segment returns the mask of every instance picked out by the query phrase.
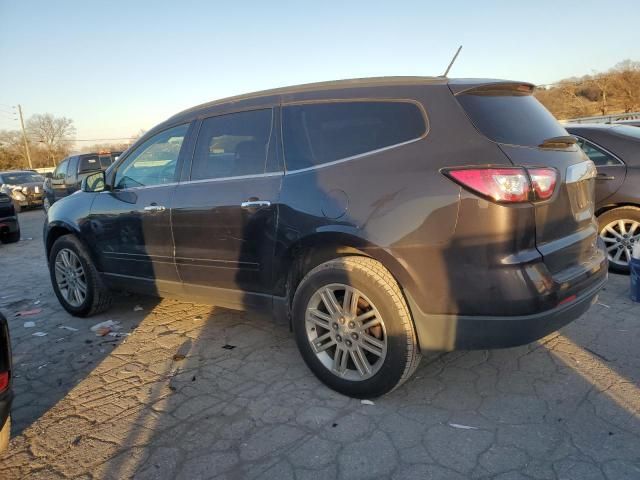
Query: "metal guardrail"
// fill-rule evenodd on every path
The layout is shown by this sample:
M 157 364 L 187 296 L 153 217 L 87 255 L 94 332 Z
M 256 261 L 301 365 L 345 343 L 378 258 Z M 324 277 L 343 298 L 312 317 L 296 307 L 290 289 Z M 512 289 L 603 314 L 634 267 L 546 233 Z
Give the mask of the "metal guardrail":
M 562 120 L 562 123 L 610 123 L 627 120 L 640 120 L 640 112 L 629 112 L 631 113 L 626 113 L 610 115 L 598 116 L 582 117 L 571 119 Z

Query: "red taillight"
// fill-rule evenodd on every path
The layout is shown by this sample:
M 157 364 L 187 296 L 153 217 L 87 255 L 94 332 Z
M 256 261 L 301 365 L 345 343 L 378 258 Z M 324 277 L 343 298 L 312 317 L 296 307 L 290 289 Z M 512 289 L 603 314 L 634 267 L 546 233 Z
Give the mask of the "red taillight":
M 537 199 L 541 200 L 545 200 L 551 197 L 554 191 L 557 179 L 557 174 L 555 169 L 549 168 L 532 168 L 528 170 L 531 181 L 533 190 Z
M 525 202 L 529 200 L 530 186 L 529 180 L 523 168 L 482 168 L 474 169 L 449 170 L 448 173 L 453 179 L 462 185 L 476 192 L 497 202 L 515 203 L 520 202 Z
M 0 392 L 2 392 L 8 388 L 9 382 L 9 372 L 0 372 Z
M 545 200 L 551 197 L 554 191 L 556 183 L 556 171 L 551 168 L 536 168 L 526 169 L 521 167 L 495 168 L 482 168 L 449 169 L 444 172 L 459 184 L 472 191 L 499 203 L 518 203 L 539 200 Z

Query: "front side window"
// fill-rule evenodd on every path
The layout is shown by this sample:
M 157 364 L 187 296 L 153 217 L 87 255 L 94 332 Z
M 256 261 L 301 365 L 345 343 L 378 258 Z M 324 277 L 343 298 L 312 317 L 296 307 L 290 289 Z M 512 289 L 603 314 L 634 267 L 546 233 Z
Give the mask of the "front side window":
M 118 168 L 114 184 L 116 189 L 120 189 L 150 186 L 166 184 L 175 181 L 175 177 L 179 154 L 189 126 L 186 124 L 171 128 L 155 135 L 136 148 Z
M 66 175 L 69 159 L 66 159 L 60 163 L 56 168 L 53 173 L 52 178 L 55 179 L 60 180 L 64 180 Z
M 621 164 L 617 159 L 610 154 L 591 143 L 579 138 L 577 143 L 582 149 L 587 156 L 593 161 L 596 166 L 613 166 Z
M 425 118 L 420 108 L 416 104 L 408 102 L 368 101 L 355 101 L 351 102 L 332 102 L 312 104 L 291 105 L 283 108 L 283 136 L 286 162 L 288 171 L 316 166 L 321 164 L 370 152 L 399 144 L 422 137 L 427 129 Z
M 269 140 L 271 132 L 273 112 L 272 108 L 228 114 L 209 118 L 203 121 L 196 145 L 191 173 L 191 180 L 211 179 L 260 174 L 264 173 L 268 154 Z

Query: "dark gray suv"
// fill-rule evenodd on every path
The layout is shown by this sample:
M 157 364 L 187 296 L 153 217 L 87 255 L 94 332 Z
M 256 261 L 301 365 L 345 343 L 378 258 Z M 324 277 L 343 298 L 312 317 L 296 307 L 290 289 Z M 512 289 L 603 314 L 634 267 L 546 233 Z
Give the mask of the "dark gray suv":
M 532 94 L 533 86 L 522 82 L 413 77 L 394 77 L 339 81 L 291 87 L 220 100 L 181 112 L 147 133 L 108 170 L 86 177 L 81 192 L 62 199 L 50 208 L 43 233 L 53 288 L 63 307 L 76 316 L 87 316 L 109 307 L 111 289 L 125 289 L 157 295 L 174 295 L 237 309 L 256 309 L 289 317 L 301 354 L 312 371 L 331 388 L 356 397 L 378 396 L 394 389 L 412 375 L 423 351 L 507 347 L 532 342 L 584 314 L 607 279 L 607 263 L 594 218 L 594 165 Z

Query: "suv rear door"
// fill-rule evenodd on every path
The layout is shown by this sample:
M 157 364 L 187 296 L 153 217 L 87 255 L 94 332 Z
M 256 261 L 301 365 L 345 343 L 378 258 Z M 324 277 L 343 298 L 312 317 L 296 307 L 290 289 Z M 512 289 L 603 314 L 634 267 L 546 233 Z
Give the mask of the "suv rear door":
M 532 167 L 552 167 L 557 170 L 558 176 L 555 192 L 549 200 L 534 204 L 536 232 L 536 246 L 542 255 L 546 266 L 553 275 L 564 270 L 568 276 L 573 267 L 591 259 L 597 252 L 597 224 L 594 217 L 594 185 L 595 169 L 593 164 L 575 144 L 575 140 L 533 96 L 533 86 L 528 84 L 498 83 L 462 89 L 452 88 L 458 100 L 477 129 L 492 141 L 496 142 L 514 165 Z
M 248 296 L 240 292 L 269 293 L 272 289 L 272 269 L 277 217 L 277 205 L 283 172 L 278 168 L 277 137 L 274 129 L 276 109 L 270 107 L 224 114 L 203 119 L 199 131 L 191 166 L 182 177 L 188 179 L 177 187 L 172 206 L 172 219 L 177 269 L 184 284 L 189 285 L 190 293 L 197 294 L 196 285 L 219 288 L 215 298 L 221 305 L 245 307 L 259 305 L 264 297 L 257 295 Z
M 595 189 L 596 201 L 598 205 L 617 192 L 624 182 L 626 175 L 627 167 L 620 159 L 600 146 L 582 137 L 576 133 L 578 140 L 578 144 L 585 153 L 595 164 L 598 172 Z

